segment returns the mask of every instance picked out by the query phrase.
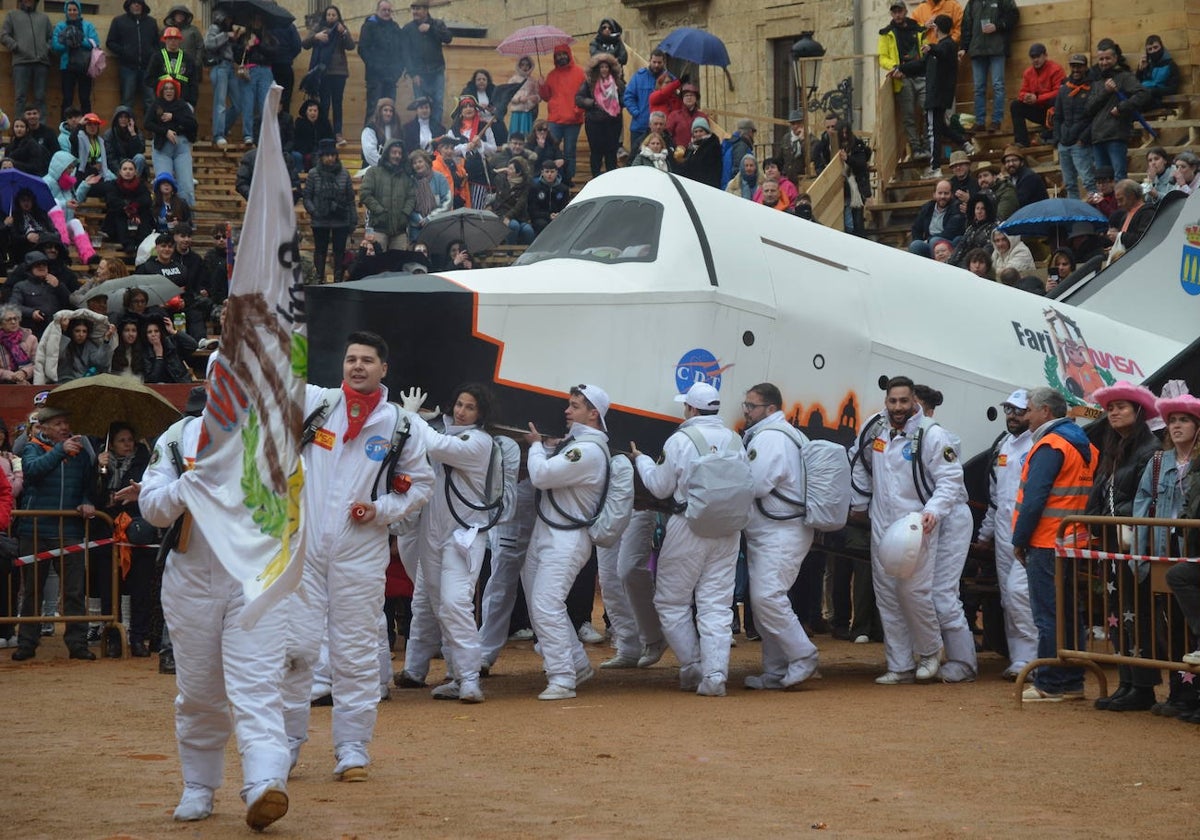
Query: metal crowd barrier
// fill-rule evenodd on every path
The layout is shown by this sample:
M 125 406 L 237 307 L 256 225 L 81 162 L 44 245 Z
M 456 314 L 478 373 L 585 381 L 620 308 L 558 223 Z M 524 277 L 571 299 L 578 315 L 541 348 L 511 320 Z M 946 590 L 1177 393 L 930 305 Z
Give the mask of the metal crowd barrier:
M 58 546 L 32 554 L 22 554 L 15 562 L 15 572 L 37 564 L 58 562 L 59 599 L 65 610 L 65 562 L 68 557 L 82 554 L 84 582 L 84 615 L 35 615 L 16 617 L 20 600 L 20 590 L 27 578 L 33 587 L 33 603 L 39 611 L 42 606 L 40 575 L 12 574 L 8 582 L 7 616 L 0 616 L 0 625 L 12 625 L 54 623 L 103 623 L 101 655 L 107 657 L 109 633 L 114 631 L 119 638 L 121 657 L 129 657 L 129 648 L 127 635 L 120 616 L 120 565 L 114 553 L 110 563 L 110 572 L 106 585 L 111 594 L 109 613 L 87 614 L 88 598 L 99 596 L 91 587 L 92 550 L 114 545 L 111 536 L 96 537 L 96 532 L 112 533 L 113 520 L 106 514 L 98 510 L 90 519 L 76 510 L 13 510 L 13 526 L 10 533 L 15 532 L 18 521 L 23 518 L 34 518 L 33 541 L 34 546 L 44 544 Z M 83 538 L 78 540 L 65 538 L 63 524 L 68 519 L 83 519 Z M 38 520 L 55 517 L 57 525 L 49 535 Z
M 1016 678 L 1016 701 L 1020 707 L 1022 690 L 1027 674 L 1040 665 L 1085 667 L 1097 676 L 1101 697 L 1107 696 L 1107 677 L 1102 666 L 1122 665 L 1200 674 L 1200 667 L 1184 663 L 1180 657 L 1197 649 L 1198 641 L 1190 632 L 1165 577 L 1174 563 L 1200 563 L 1200 556 L 1186 556 L 1185 546 L 1200 544 L 1200 520 L 1079 515 L 1065 518 L 1058 528 L 1055 575 L 1056 597 L 1056 658 L 1035 659 Z M 1167 555 L 1149 553 L 1164 528 L 1169 534 Z M 1091 537 L 1079 542 L 1065 532 L 1073 532 L 1082 525 Z M 1106 638 L 1096 638 L 1095 628 L 1104 628 Z M 1139 580 L 1140 568 L 1149 572 Z

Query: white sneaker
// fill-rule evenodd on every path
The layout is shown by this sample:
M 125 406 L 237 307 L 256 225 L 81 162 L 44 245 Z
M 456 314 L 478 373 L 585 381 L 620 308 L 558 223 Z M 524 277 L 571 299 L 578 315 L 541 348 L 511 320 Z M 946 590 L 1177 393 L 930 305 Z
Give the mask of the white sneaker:
M 364 743 L 359 741 L 343 742 L 335 747 L 336 764 L 334 770 L 334 775 L 337 780 L 348 782 L 358 782 L 365 781 L 368 777 L 367 766 L 370 762 Z
M 576 671 L 576 688 L 589 680 L 595 676 L 595 670 L 591 665 L 587 665 Z
M 876 684 L 885 685 L 911 684 L 915 682 L 913 672 L 909 671 L 901 673 L 889 671 L 875 679 Z
M 864 634 L 856 637 L 853 641 L 854 644 L 866 644 L 870 642 L 869 636 Z
M 431 694 L 432 698 L 436 700 L 457 700 L 461 699 L 460 692 L 460 684 L 456 681 L 450 681 L 439 685 L 432 689 Z
M 934 167 L 930 166 L 921 172 L 921 178 L 925 180 L 934 179 L 942 179 L 942 172 L 940 167 Z
M 715 678 L 705 677 L 697 688 L 696 693 L 701 696 L 722 697 L 726 695 L 725 681 Z
M 185 784 L 181 798 L 172 816 L 175 821 L 196 821 L 205 819 L 212 815 L 214 790 L 206 786 L 190 782 Z
M 641 668 L 648 668 L 660 661 L 667 648 L 665 641 L 661 641 L 656 644 L 643 646 L 642 654 L 636 665 Z
M 590 621 L 585 621 L 579 628 L 577 634 L 580 641 L 585 644 L 597 644 L 602 643 L 605 639 L 604 635 L 595 630 Z
M 933 654 L 935 655 L 921 657 L 918 664 L 915 674 L 916 680 L 929 680 L 935 677 L 938 673 L 940 666 L 939 660 L 941 654 Z
M 572 699 L 577 696 L 575 690 L 561 685 L 550 683 L 543 692 L 538 695 L 538 699 L 544 701 L 550 701 Z
M 1182 658 L 1182 662 L 1193 665 L 1200 665 L 1200 650 L 1197 650 L 1191 653 L 1185 654 Z
M 978 150 L 977 146 L 969 140 L 963 144 L 962 148 L 965 153 L 969 155 L 974 155 Z
M 246 823 L 252 830 L 261 831 L 287 813 L 289 805 L 285 782 L 281 780 L 268 780 L 252 787 L 244 797 L 247 804 Z
M 458 699 L 464 703 L 475 704 L 484 702 L 484 695 L 477 680 L 470 680 L 459 683 L 458 690 Z
M 225 137 L 219 137 L 215 142 L 216 147 L 219 149 L 224 149 L 227 147 L 228 143 Z
M 380 683 L 380 701 L 389 701 L 391 698 L 390 686 L 386 683 Z
M 743 684 L 746 689 L 751 690 L 781 690 L 783 687 L 781 680 L 777 677 L 766 674 L 759 674 L 757 675 L 749 675 L 744 678 Z
M 534 632 L 528 628 L 524 628 L 514 632 L 508 637 L 508 641 L 512 642 L 527 641 L 533 640 L 535 636 Z
M 617 654 L 617 655 L 601 663 L 599 667 L 603 669 L 614 669 L 635 668 L 639 666 L 640 657 L 626 654 Z

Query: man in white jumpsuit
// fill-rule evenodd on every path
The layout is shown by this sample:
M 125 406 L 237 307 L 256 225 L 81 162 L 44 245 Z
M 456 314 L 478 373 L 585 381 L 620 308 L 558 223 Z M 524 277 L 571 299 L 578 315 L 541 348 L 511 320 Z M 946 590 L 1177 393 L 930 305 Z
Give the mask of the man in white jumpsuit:
M 259 831 L 288 812 L 286 784 L 290 763 L 280 690 L 284 674 L 287 609 L 281 604 L 266 612 L 251 630 L 243 629 L 240 616 L 244 605 L 242 584 L 229 575 L 197 527 L 191 527 L 186 552 L 176 548 L 169 553 L 162 577 L 162 605 L 174 648 L 178 693 L 175 700 L 176 734 L 185 789 L 173 817 L 179 821 L 203 820 L 212 814 L 214 791 L 222 784 L 226 742 L 235 733 L 244 774 L 241 795 L 247 806 L 246 823 Z M 179 489 L 184 482 L 195 478 L 189 467 L 194 464 L 202 421 L 188 416 L 161 436 L 141 485 L 134 483 L 116 494 L 121 501 L 137 499 L 143 516 L 154 526 L 166 528 L 187 511 Z M 178 441 L 178 452 L 188 469 L 180 476 L 167 442 Z
M 492 554 L 491 573 L 484 588 L 481 607 L 482 621 L 479 632 L 482 662 L 485 670 L 490 670 L 497 660 L 509 637 L 509 627 L 519 591 L 520 576 L 536 518 L 534 505 L 535 491 L 527 476 L 518 481 L 514 473 L 512 500 L 508 501 L 506 492 L 505 512 L 500 521 L 490 533 Z M 500 436 L 501 446 L 507 441 L 518 450 L 514 455 L 518 462 L 521 456 L 518 445 L 511 438 Z M 510 456 L 506 454 L 506 471 Z
M 732 601 L 740 532 L 711 537 L 695 534 L 686 517 L 677 513 L 669 519 L 658 561 L 655 602 L 667 641 L 680 663 L 680 688 L 704 696 L 724 696 L 732 637 L 728 608 Z M 666 440 L 659 464 L 630 444 L 638 474 L 651 494 L 659 498 L 673 498 L 678 509 L 684 505 L 693 463 L 700 456 L 694 443 L 683 430 L 692 428 L 699 432 L 712 452 L 723 452 L 737 436 L 716 416 L 720 406 L 719 392 L 711 385 L 703 382 L 692 385 L 686 393 L 675 398 L 684 403 L 684 424 Z M 737 450 L 743 460 L 747 457 L 738 440 Z
M 610 547 L 597 547 L 598 573 L 606 614 L 609 618 L 616 654 L 599 665 L 605 669 L 649 667 L 659 662 L 667 646 L 662 631 L 662 626 L 654 605 L 655 580 L 649 566 L 657 514 L 653 509 L 635 510 L 618 544 Z
M 745 441 L 753 479 L 756 502 L 745 530 L 750 593 L 755 626 L 762 637 L 762 674 L 746 676 L 744 686 L 753 690 L 798 688 L 818 667 L 818 653 L 793 609 L 788 595 L 814 539 L 814 530 L 800 517 L 796 506 L 786 500 L 804 498 L 800 452 L 793 438 L 803 436 L 787 422 L 779 389 L 771 383 L 761 383 L 747 391 L 742 407 L 746 424 Z
M 306 542 L 306 559 L 301 589 L 289 598 L 288 669 L 284 685 L 285 721 L 294 764 L 308 735 L 309 693 L 322 635 L 327 631 L 334 703 L 332 722 L 336 779 L 361 782 L 367 778 L 368 744 L 372 738 L 380 696 L 379 627 L 384 598 L 385 572 L 389 561 L 388 526 L 417 511 L 431 496 L 434 477 L 418 434 L 405 439 L 393 469 L 388 469 L 394 433 L 411 416 L 387 400 L 387 388 L 381 384 L 387 372 L 387 344 L 374 333 L 356 332 L 348 336 L 340 390 L 307 386 L 306 416 L 325 403 L 328 417 L 303 451 Z
M 881 685 L 893 685 L 935 678 L 939 672 L 943 636 L 933 596 L 939 521 L 951 515 L 955 506 L 967 499 L 962 472 L 951 434 L 937 424 L 922 428 L 924 415 L 915 398 L 912 380 L 898 376 L 888 382 L 885 406 L 887 421 L 859 457 L 857 441 L 852 451 L 853 481 L 852 511 L 860 514 L 869 508 L 874 591 L 884 628 L 887 671 L 875 681 Z M 878 546 L 889 525 L 911 512 L 920 512 L 925 538 L 917 568 L 909 579 L 892 578 L 880 563 Z M 916 482 L 923 479 L 932 487 L 928 499 L 923 503 Z M 920 462 L 914 475 L 914 440 L 920 435 Z
M 537 502 L 538 513 L 521 577 L 529 599 L 531 623 L 538 639 L 548 685 L 538 698 L 549 701 L 575 698 L 577 686 L 595 674 L 568 615 L 565 600 L 575 579 L 590 557 L 592 542 L 586 528 L 567 528 L 563 513 L 575 520 L 587 520 L 595 516 L 603 502 L 609 455 L 604 417 L 611 402 L 606 392 L 594 385 L 581 385 L 571 389 L 565 414 L 569 434 L 552 449 L 531 422 L 528 436 L 528 470 L 531 483 L 540 493 Z M 562 514 L 550 503 L 550 492 Z
M 1011 664 L 1002 674 L 1007 680 L 1014 680 L 1023 668 L 1036 657 L 1037 635 L 1029 598 L 1028 576 L 1024 565 L 1015 560 L 1012 543 L 1012 524 L 1022 468 L 1032 447 L 1032 434 L 1029 427 L 1027 393 L 1025 389 L 1017 389 L 1001 404 L 1004 411 L 1007 433 L 995 449 L 989 477 L 989 506 L 980 527 L 978 538 L 980 542 L 994 544 L 997 577 L 1005 619 L 1005 629 Z

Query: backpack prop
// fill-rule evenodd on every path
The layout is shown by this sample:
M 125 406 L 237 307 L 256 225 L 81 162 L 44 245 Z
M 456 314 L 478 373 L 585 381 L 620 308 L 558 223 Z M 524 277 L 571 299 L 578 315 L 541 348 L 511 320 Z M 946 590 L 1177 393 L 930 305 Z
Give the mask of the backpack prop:
M 493 528 L 500 520 L 504 512 L 505 483 L 504 478 L 505 474 L 503 452 L 498 441 L 493 436 L 488 469 L 486 474 L 483 498 L 477 503 L 467 498 L 453 481 L 454 469 L 448 465 L 443 465 L 445 476 L 445 496 L 451 516 L 460 527 L 467 529 L 472 527 L 459 516 L 454 505 L 454 498 L 472 511 L 489 513 L 488 524 L 479 528 L 479 532 L 485 532 Z
M 553 491 L 547 490 L 544 494 L 553 509 L 566 522 L 554 522 L 543 512 L 541 502 L 543 492 L 538 490 L 536 496 L 536 508 L 538 517 L 550 527 L 560 530 L 575 530 L 586 528 L 593 543 L 601 547 L 611 547 L 618 543 L 632 515 L 634 488 L 634 469 L 625 455 L 610 456 L 608 446 L 598 440 L 584 438 L 577 441 L 596 444 L 604 451 L 606 458 L 606 469 L 604 485 L 596 513 L 586 519 L 577 518 L 563 511 L 554 498 Z
M 812 440 L 791 425 L 767 427 L 761 431 L 777 431 L 785 435 L 798 449 L 800 458 L 802 495 L 800 499 L 792 499 L 777 489 L 773 489 L 770 495 L 796 508 L 796 512 L 788 515 L 771 514 L 765 510 L 761 499 L 754 500 L 759 512 L 768 519 L 782 521 L 803 518 L 806 524 L 818 531 L 831 532 L 840 530 L 845 526 L 849 511 L 851 491 L 851 467 L 846 450 L 842 445 L 826 440 Z
M 724 537 L 738 532 L 745 528 L 749 521 L 751 506 L 754 500 L 753 481 L 748 462 L 742 455 L 743 449 L 741 440 L 733 434 L 722 448 L 716 449 L 709 444 L 699 430 L 693 427 L 679 429 L 695 446 L 698 456 L 693 462 L 686 486 L 683 490 L 684 503 L 675 511 L 683 515 L 690 530 L 700 537 Z
M 912 477 L 919 500 L 924 505 L 932 495 L 935 489 L 928 476 L 924 462 L 921 456 L 924 436 L 931 427 L 940 425 L 933 418 L 923 417 L 912 437 Z M 874 450 L 869 444 L 885 429 L 886 423 L 883 414 L 879 412 L 864 427 L 859 436 L 857 450 L 851 464 L 851 471 L 855 463 L 861 461 L 868 474 L 873 475 L 870 452 Z M 871 490 L 861 488 L 851 482 L 854 491 L 869 499 L 873 494 Z

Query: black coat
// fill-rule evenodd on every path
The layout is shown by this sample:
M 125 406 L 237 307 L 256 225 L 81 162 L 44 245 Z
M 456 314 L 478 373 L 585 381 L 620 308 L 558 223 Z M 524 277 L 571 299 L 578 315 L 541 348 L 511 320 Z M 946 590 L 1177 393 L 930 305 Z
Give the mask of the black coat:
M 959 211 L 957 202 L 952 199 L 946 210 L 946 216 L 944 220 L 942 237 L 951 240 L 963 235 L 966 228 L 966 216 Z M 912 240 L 924 240 L 930 239 L 929 226 L 933 218 L 936 202 L 930 199 L 920 210 L 911 228 Z
M 161 48 L 157 24 L 148 12 L 139 17 L 135 17 L 128 13 L 129 0 L 125 4 L 127 13 L 113 18 L 107 36 L 105 46 L 121 65 L 139 68 L 144 73 L 149 66 L 154 53 Z
M 193 144 L 196 140 L 198 125 L 193 108 L 184 99 L 176 99 L 169 102 L 159 98 L 151 109 L 145 122 L 145 128 L 154 134 L 153 144 L 155 149 L 162 149 L 168 144 L 167 131 L 172 130 L 185 137 Z M 173 115 L 169 123 L 162 121 L 161 116 L 168 112 Z
M 924 105 L 925 109 L 949 109 L 954 107 L 958 60 L 957 55 L 957 46 L 954 40 L 948 35 L 939 39 L 937 43 L 931 45 L 925 57 L 925 68 L 926 88 Z
M 686 149 L 684 161 L 677 168 L 678 174 L 698 182 L 720 189 L 722 167 L 720 142 L 715 135 L 710 135 L 697 144 L 689 144 Z
M 546 185 L 539 177 L 530 185 L 527 206 L 531 224 L 538 233 L 552 221 L 551 214 L 556 214 L 562 211 L 570 201 L 570 191 L 568 186 L 561 180 L 552 185 Z

